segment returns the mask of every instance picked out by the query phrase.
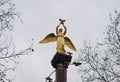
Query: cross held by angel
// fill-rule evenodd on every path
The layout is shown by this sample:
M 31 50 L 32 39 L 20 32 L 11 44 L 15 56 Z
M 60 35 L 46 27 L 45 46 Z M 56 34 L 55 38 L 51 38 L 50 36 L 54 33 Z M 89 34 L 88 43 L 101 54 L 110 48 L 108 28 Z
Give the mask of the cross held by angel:
M 42 43 L 47 43 L 57 41 L 57 49 L 56 47 L 57 53 L 65 54 L 66 52 L 65 48 L 64 47 L 65 45 L 71 49 L 75 51 L 76 51 L 76 49 L 71 40 L 67 37 L 65 37 L 65 35 L 67 31 L 67 29 L 65 25 L 64 24 L 65 20 L 59 19 L 60 23 L 56 28 L 56 35 L 53 33 L 48 34 L 43 40 L 39 41 L 39 43 L 44 44 Z M 62 28 L 58 28 L 60 27 L 61 24 L 64 28 L 64 31 Z

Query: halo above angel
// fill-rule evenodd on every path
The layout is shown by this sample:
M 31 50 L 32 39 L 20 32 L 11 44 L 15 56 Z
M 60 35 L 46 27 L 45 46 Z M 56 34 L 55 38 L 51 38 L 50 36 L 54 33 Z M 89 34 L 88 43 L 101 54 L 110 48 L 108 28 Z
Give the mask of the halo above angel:
M 59 19 L 60 23 L 56 28 L 56 35 L 53 33 L 48 34 L 45 38 L 38 42 L 42 44 L 44 43 L 55 42 L 56 40 L 57 44 L 57 49 L 56 47 L 57 53 L 65 54 L 66 52 L 66 50 L 64 48 L 65 45 L 71 49 L 75 51 L 76 51 L 76 49 L 71 40 L 67 37 L 65 37 L 65 35 L 67 31 L 67 29 L 65 25 L 64 24 L 65 20 Z M 61 24 L 64 28 L 64 31 L 62 28 L 58 28 L 60 27 Z

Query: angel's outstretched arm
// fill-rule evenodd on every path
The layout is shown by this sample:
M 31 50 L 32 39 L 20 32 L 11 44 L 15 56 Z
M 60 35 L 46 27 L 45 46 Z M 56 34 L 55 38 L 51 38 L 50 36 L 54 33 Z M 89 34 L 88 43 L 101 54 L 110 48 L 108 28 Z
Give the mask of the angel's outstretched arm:
M 62 24 L 65 30 L 63 34 L 65 35 L 67 31 L 67 29 L 65 25 L 63 24 Z
M 58 29 L 61 24 L 59 24 L 56 28 L 56 34 L 58 34 Z

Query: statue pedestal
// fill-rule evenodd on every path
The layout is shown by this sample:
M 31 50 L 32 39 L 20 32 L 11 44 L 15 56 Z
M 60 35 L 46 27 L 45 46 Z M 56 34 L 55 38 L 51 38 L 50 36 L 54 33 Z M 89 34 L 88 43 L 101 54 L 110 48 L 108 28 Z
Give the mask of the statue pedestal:
M 54 82 L 67 82 L 67 69 L 69 65 L 70 61 L 71 63 L 72 56 L 70 55 L 58 53 L 56 53 L 51 62 L 52 66 L 56 69 L 56 81 Z
M 64 67 L 60 67 L 56 69 L 56 81 L 54 82 L 67 82 L 67 69 L 63 68 Z
M 66 54 L 56 53 L 51 62 L 52 66 L 56 69 L 60 66 L 62 65 L 63 68 L 67 69 L 70 62 L 71 62 L 72 56 Z

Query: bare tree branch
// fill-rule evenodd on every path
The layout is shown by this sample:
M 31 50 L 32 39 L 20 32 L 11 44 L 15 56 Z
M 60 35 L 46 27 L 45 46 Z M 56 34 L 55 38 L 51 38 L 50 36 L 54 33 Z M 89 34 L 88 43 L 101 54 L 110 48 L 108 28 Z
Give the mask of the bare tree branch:
M 16 18 L 17 17 L 20 19 L 19 13 L 17 12 L 16 11 L 16 5 L 12 3 L 12 0 L 0 0 L 0 36 L 3 30 L 4 32 L 6 29 L 11 30 L 13 29 L 13 22 Z
M 94 47 L 89 44 L 85 43 L 84 49 L 81 49 L 80 52 L 80 56 L 79 54 L 78 60 L 84 63 L 80 66 L 79 71 L 83 82 L 120 82 L 120 68 L 119 70 L 120 66 L 120 14 L 119 12 L 115 10 L 115 17 L 113 17 L 110 13 L 110 17 L 111 23 L 108 27 L 108 29 L 106 33 L 104 42 L 103 43 L 99 43 Z
M 14 79 L 14 75 L 13 78 L 8 78 L 7 75 L 8 77 L 10 73 L 16 69 L 17 64 L 19 64 L 20 63 L 19 58 L 21 56 L 28 55 L 32 53 L 34 51 L 32 47 L 33 47 L 33 44 L 31 44 L 31 46 L 26 49 L 22 50 L 18 52 L 16 52 L 16 47 L 13 42 L 12 39 L 9 41 L 8 38 L 10 36 L 4 37 L 1 36 L 2 34 L 2 32 L 6 31 L 6 34 L 9 29 L 10 31 L 13 30 L 14 25 L 12 24 L 14 24 L 14 20 L 17 18 L 19 18 L 21 21 L 20 16 L 18 12 L 16 12 L 16 6 L 13 2 L 12 0 L 0 0 L 0 76 L 0 82 L 12 82 Z M 6 39 L 3 41 L 1 41 L 2 39 Z

